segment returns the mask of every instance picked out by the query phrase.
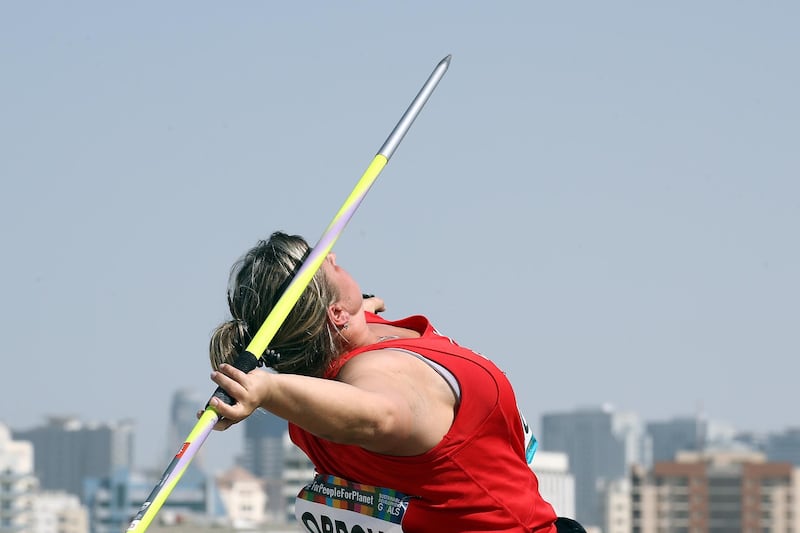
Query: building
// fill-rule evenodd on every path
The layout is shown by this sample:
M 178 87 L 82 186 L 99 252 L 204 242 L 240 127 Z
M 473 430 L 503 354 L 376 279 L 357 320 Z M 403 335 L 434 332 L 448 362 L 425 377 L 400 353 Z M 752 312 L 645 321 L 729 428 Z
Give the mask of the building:
M 45 491 L 35 495 L 33 501 L 33 518 L 30 533 L 89 533 L 88 512 L 86 507 L 81 504 L 77 496 L 63 492 L 49 492 Z
M 287 524 L 296 522 L 294 509 L 296 497 L 305 485 L 314 480 L 315 472 L 314 466 L 302 450 L 291 441 L 287 430 L 283 435 L 282 442 L 284 463 L 282 475 L 282 513 L 283 519 Z
M 570 412 L 542 414 L 541 423 L 541 450 L 564 452 L 569 458 L 570 469 L 575 480 L 575 518 L 585 526 L 602 527 L 606 520 L 606 492 L 611 483 L 628 477 L 628 466 L 648 461 L 650 457 L 649 439 L 635 414 L 617 413 L 608 405 L 596 408 L 578 409 Z
M 259 477 L 267 479 L 280 479 L 283 466 L 283 437 L 287 430 L 287 421 L 266 412 L 258 411 L 243 421 L 245 431 L 243 442 L 243 452 L 238 461 L 239 466 Z
M 651 437 L 648 433 L 638 414 L 633 412 L 615 412 L 609 407 L 613 414 L 612 419 L 612 431 L 623 444 L 625 461 L 626 466 L 637 464 L 649 466 L 653 463 L 653 445 Z
M 791 428 L 779 433 L 774 433 L 769 435 L 766 441 L 765 452 L 770 461 L 779 462 L 789 462 L 796 466 L 800 467 L 800 427 Z
M 610 483 L 606 490 L 604 499 L 605 505 L 604 515 L 605 515 L 604 533 L 631 533 L 632 524 L 631 520 L 632 514 L 630 479 L 619 479 Z
M 264 481 L 256 477 L 241 467 L 234 467 L 217 477 L 216 481 L 218 490 L 225 509 L 225 513 L 229 523 L 236 529 L 252 529 L 259 528 L 267 523 L 267 495 Z
M 705 420 L 699 417 L 680 417 L 664 421 L 654 421 L 646 423 L 646 430 L 652 441 L 652 450 L 653 462 L 673 461 L 679 451 L 700 451 L 704 449 L 707 439 L 707 424 Z
M 84 501 L 88 508 L 92 533 L 119 533 L 125 530 L 159 482 L 160 475 L 119 467 L 109 476 L 101 478 L 88 478 L 85 482 Z M 201 471 L 190 464 L 179 481 L 168 496 L 154 519 L 154 523 L 162 525 L 172 525 L 185 523 L 196 524 L 225 523 L 224 507 L 213 479 L 208 477 Z
M 284 435 L 287 431 L 287 421 L 268 413 L 257 411 L 243 421 L 244 426 L 243 451 L 236 463 L 265 482 L 265 489 L 267 493 L 267 514 L 271 517 L 283 517 L 285 512 L 283 501 Z
M 569 469 L 569 459 L 566 453 L 550 452 L 540 450 L 534 455 L 531 467 L 538 479 L 540 493 L 545 500 L 552 505 L 557 515 L 570 518 L 575 517 L 575 480 Z
M 14 431 L 14 438 L 31 442 L 35 452 L 34 473 L 39 480 L 42 491 L 62 491 L 82 497 L 84 479 L 91 477 L 101 478 L 110 476 L 115 469 L 121 467 L 130 468 L 133 463 L 133 441 L 134 429 L 132 421 L 123 421 L 113 424 L 88 424 L 71 417 L 50 417 L 46 425 L 23 431 Z
M 11 432 L 4 424 L 0 423 L 0 532 L 30 531 L 33 522 L 34 497 L 37 490 L 38 482 L 34 474 L 34 450 L 31 443 L 12 439 Z
M 732 532 L 753 533 L 795 533 L 800 531 L 800 471 L 790 463 L 767 462 L 763 454 L 750 451 L 708 451 L 704 452 L 683 452 L 678 454 L 675 461 L 656 463 L 651 470 L 633 468 L 631 474 L 632 533 L 661 533 L 685 531 L 691 533 L 728 533 Z

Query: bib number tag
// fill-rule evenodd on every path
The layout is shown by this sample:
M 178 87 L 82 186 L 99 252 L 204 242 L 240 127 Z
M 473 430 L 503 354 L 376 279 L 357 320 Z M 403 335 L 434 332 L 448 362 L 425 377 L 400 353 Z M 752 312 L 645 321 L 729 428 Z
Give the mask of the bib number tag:
M 402 520 L 407 509 L 409 497 L 395 490 L 356 483 L 334 476 L 317 475 L 298 495 L 295 504 L 295 514 L 298 522 L 307 533 L 402 533 Z

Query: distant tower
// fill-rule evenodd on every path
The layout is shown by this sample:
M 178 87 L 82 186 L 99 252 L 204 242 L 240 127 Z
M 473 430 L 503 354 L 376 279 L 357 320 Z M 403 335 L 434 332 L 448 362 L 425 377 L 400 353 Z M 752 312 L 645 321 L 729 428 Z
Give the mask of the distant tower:
M 245 432 L 243 445 L 244 449 L 242 454 L 237 461 L 238 465 L 265 481 L 265 485 L 268 498 L 267 511 L 270 516 L 280 517 L 284 515 L 283 500 L 283 482 L 282 482 L 284 463 L 283 435 L 287 432 L 287 421 L 268 413 L 257 411 L 243 421 Z
M 282 443 L 283 435 L 287 430 L 287 421 L 270 414 L 258 411 L 254 413 L 243 421 L 245 431 L 243 444 L 244 450 L 238 461 L 239 465 L 259 477 L 267 479 L 280 479 L 283 466 L 283 452 Z
M 54 491 L 64 491 L 78 496 L 83 500 L 83 482 L 88 477 L 107 477 L 118 467 L 130 468 L 133 464 L 134 432 L 134 422 L 126 420 L 111 424 L 84 423 L 72 417 L 50 417 L 46 425 L 23 431 L 14 431 L 15 438 L 31 442 L 34 449 L 34 470 L 43 490 Z
M 770 461 L 779 462 L 791 462 L 795 467 L 800 467 L 800 427 L 794 427 L 779 433 L 774 433 L 768 436 L 766 447 L 766 453 Z
M 706 418 L 704 414 L 703 403 L 699 400 L 696 415 L 696 440 L 694 450 L 696 451 L 700 451 L 704 450 L 707 444 L 708 423 L 706 422 Z
M 579 409 L 571 412 L 543 414 L 542 418 L 540 442 L 543 450 L 562 452 L 568 454 L 570 469 L 575 479 L 575 518 L 585 525 L 602 527 L 605 522 L 605 510 L 606 492 L 613 482 L 627 477 L 627 471 L 630 465 L 649 459 L 648 440 L 635 415 L 624 413 L 615 413 L 609 405 L 597 408 Z
M 169 413 L 169 419 L 167 433 L 167 446 L 165 458 L 165 464 L 169 464 L 179 450 L 186 438 L 194 428 L 198 421 L 196 413 L 204 407 L 208 398 L 203 398 L 192 389 L 182 389 L 176 391 L 173 395 Z M 191 465 L 203 471 L 203 448 L 201 447 L 196 454 Z
M 315 468 L 304 452 L 291 441 L 288 431 L 285 431 L 283 436 L 284 466 L 282 479 L 283 483 L 283 508 L 281 512 L 286 522 L 292 523 L 296 520 L 294 511 L 295 499 L 304 486 L 313 480 L 315 473 Z
M 702 451 L 705 446 L 705 436 L 707 432 L 707 424 L 701 417 L 693 418 L 687 417 L 685 418 L 675 418 L 665 421 L 651 421 L 646 424 L 646 430 L 652 439 L 653 447 L 653 462 L 674 461 L 677 453 L 681 451 Z

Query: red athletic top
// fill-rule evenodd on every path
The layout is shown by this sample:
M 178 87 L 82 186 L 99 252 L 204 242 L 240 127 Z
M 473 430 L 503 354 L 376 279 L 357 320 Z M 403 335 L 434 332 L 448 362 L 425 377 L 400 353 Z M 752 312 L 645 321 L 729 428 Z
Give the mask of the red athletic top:
M 457 378 L 461 394 L 460 403 L 451 428 L 439 444 L 424 454 L 410 457 L 391 456 L 374 453 L 357 446 L 338 444 L 318 438 L 293 424 L 288 424 L 291 438 L 309 457 L 319 473 L 333 475 L 359 483 L 393 489 L 412 496 L 402 524 L 404 533 L 475 533 L 479 532 L 556 533 L 554 509 L 539 494 L 537 478 L 526 463 L 523 429 L 514 393 L 504 373 L 486 358 L 439 334 L 424 316 L 414 316 L 391 322 L 367 312 L 367 322 L 384 323 L 415 330 L 421 334 L 420 338 L 388 340 L 381 343 L 380 349 L 394 348 L 411 351 L 443 366 Z M 335 361 L 325 377 L 334 379 L 343 365 L 358 354 L 375 349 L 374 345 L 351 351 Z

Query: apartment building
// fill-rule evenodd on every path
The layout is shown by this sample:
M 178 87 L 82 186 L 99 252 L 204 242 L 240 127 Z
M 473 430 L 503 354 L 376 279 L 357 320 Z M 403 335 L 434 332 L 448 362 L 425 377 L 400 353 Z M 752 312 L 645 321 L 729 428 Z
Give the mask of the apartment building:
M 679 452 L 674 461 L 657 462 L 650 470 L 635 466 L 631 472 L 632 533 L 796 533 L 800 531 L 800 469 L 787 462 L 767 462 L 765 454 L 749 451 Z

